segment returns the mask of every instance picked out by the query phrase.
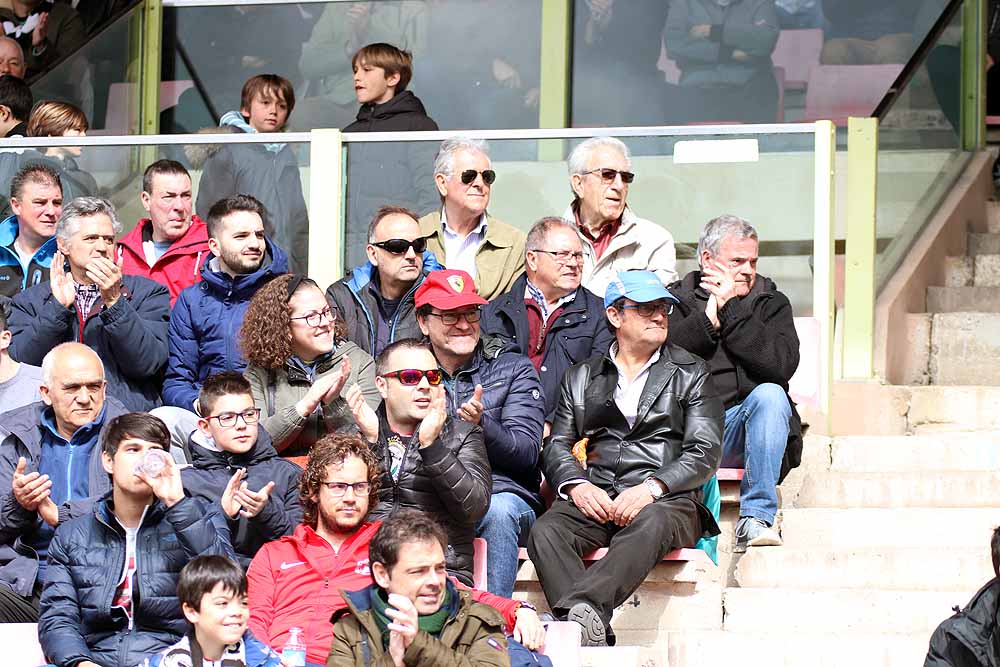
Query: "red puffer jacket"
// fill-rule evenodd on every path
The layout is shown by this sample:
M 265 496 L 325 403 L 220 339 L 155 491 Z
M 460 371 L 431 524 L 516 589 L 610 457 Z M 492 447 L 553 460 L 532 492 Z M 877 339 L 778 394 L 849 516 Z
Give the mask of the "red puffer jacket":
M 368 554 L 369 542 L 382 523 L 377 521 L 364 524 L 336 551 L 310 527 L 300 523 L 292 535 L 267 544 L 259 550 L 248 570 L 248 593 L 250 613 L 250 628 L 255 636 L 279 652 L 289 637 L 289 627 L 302 627 L 308 663 L 325 664 L 332 644 L 333 626 L 330 620 L 335 612 L 347 606 L 340 594 L 341 590 L 352 591 L 364 588 L 372 583 Z M 472 599 L 494 607 L 503 615 L 509 631 L 514 625 L 519 602 L 474 589 Z M 461 590 L 466 587 L 452 579 Z
M 134 229 L 119 240 L 117 251 L 123 262 L 123 274 L 143 276 L 167 287 L 170 293 L 170 302 L 171 308 L 179 294 L 184 288 L 201 281 L 200 266 L 210 253 L 208 246 L 207 227 L 201 219 L 194 215 L 190 226 L 185 235 L 173 243 L 164 255 L 157 260 L 152 267 L 148 265 L 142 242 L 152 239 L 152 221 L 148 218 L 140 220 Z

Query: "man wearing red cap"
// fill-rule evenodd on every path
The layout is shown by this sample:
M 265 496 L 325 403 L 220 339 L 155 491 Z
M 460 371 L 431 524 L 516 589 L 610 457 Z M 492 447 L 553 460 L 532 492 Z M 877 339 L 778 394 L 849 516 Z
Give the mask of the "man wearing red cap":
M 477 524 L 477 534 L 488 541 L 489 591 L 497 595 L 511 597 L 516 576 L 518 545 L 526 538 L 537 515 L 544 507 L 539 491 L 540 481 L 539 454 L 544 422 L 545 402 L 537 372 L 528 357 L 515 352 L 502 339 L 480 336 L 480 307 L 488 302 L 479 296 L 470 274 L 457 270 L 431 271 L 415 295 L 417 323 L 430 342 L 433 353 L 442 372 L 449 413 L 459 420 L 481 426 L 492 472 L 492 492 L 488 512 Z

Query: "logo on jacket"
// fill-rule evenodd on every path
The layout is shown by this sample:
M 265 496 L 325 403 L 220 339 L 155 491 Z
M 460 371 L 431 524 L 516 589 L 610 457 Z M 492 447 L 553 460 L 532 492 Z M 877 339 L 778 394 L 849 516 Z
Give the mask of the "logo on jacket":
M 447 281 L 449 285 L 453 288 L 455 292 L 460 293 L 464 290 L 464 281 L 463 277 L 456 275 L 452 275 L 447 277 Z
M 280 570 L 284 571 L 297 566 L 303 565 L 306 563 L 303 561 L 299 561 L 297 562 L 282 562 L 280 565 Z
M 355 573 L 364 576 L 371 576 L 370 561 L 368 558 L 363 558 L 365 559 L 358 560 L 356 564 Z

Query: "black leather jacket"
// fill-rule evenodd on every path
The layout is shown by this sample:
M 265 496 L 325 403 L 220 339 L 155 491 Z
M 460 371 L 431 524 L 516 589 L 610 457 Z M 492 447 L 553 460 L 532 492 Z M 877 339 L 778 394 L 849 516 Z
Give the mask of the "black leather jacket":
M 602 355 L 570 368 L 564 378 L 550 436 L 543 450 L 545 476 L 555 489 L 571 479 L 587 479 L 613 497 L 653 476 L 667 485 L 668 497 L 687 496 L 698 502 L 705 536 L 718 535 L 719 529 L 710 512 L 701 503 L 701 488 L 717 470 L 721 459 L 724 410 L 713 386 L 708 368 L 704 361 L 677 347 L 667 344 L 661 348 L 659 359 L 650 367 L 634 426 L 630 428 L 613 399 L 619 376 L 617 368 L 609 356 Z M 583 437 L 588 438 L 586 471 L 572 455 L 573 445 Z
M 387 441 L 392 433 L 387 422 L 384 405 L 377 410 L 380 420 L 379 441 L 371 447 L 381 464 L 381 481 L 378 504 L 369 520 L 384 519 L 399 508 L 412 508 L 427 512 L 444 526 L 449 540 L 445 561 L 449 572 L 471 587 L 473 580 L 473 541 L 478 520 L 484 516 L 489 506 L 492 487 L 489 461 L 480 426 L 449 418 L 437 440 L 428 447 L 420 449 L 417 433 L 402 442 L 405 452 L 396 480 L 390 475 L 391 457 Z

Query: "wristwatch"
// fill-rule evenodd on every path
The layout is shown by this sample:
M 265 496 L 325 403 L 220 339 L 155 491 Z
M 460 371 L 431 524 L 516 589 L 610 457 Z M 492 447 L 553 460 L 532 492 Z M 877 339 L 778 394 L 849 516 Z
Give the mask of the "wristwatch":
M 644 483 L 649 490 L 654 500 L 660 499 L 665 494 L 662 488 L 655 478 L 651 477 L 645 480 Z
M 537 607 L 529 602 L 520 599 L 518 609 L 524 608 L 537 612 Z

